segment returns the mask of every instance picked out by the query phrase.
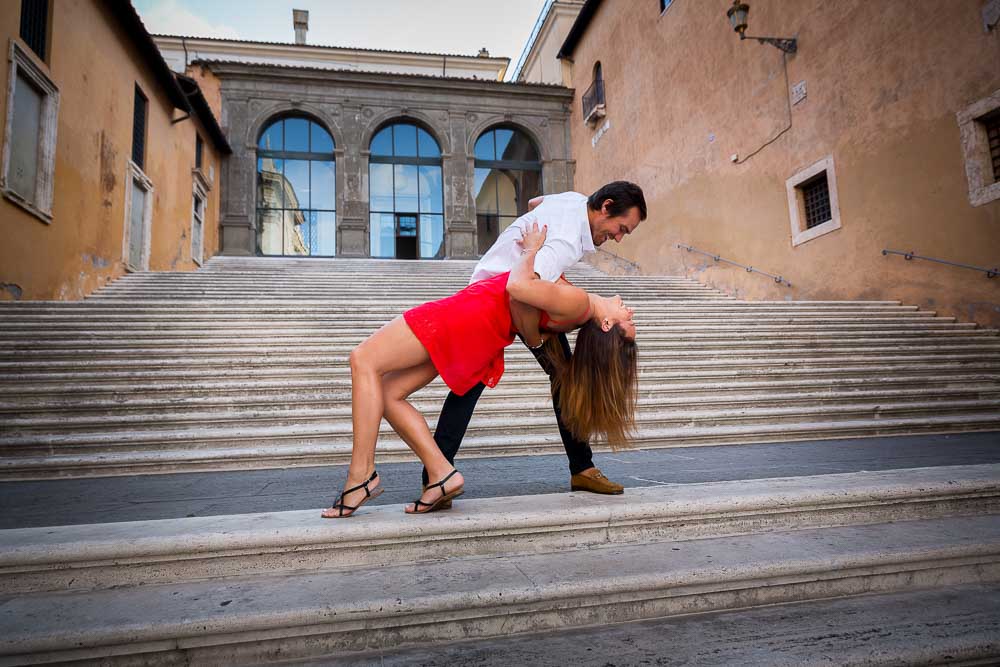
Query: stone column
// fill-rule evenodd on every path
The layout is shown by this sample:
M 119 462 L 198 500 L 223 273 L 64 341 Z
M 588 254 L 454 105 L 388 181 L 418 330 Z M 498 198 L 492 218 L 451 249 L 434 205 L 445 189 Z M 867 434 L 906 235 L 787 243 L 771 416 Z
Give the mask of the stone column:
M 223 119 L 233 151 L 223 162 L 221 169 L 221 231 L 220 254 L 226 255 L 250 256 L 255 254 L 254 213 L 253 209 L 255 174 L 255 146 L 246 144 L 243 138 L 247 135 L 248 107 L 245 99 L 234 100 L 223 98 Z
M 448 121 L 448 128 L 451 153 L 443 156 L 443 177 L 444 183 L 446 234 L 446 257 L 450 259 L 471 259 L 477 257 L 476 246 L 476 232 L 473 182 L 469 179 L 472 172 L 472 160 L 467 153 L 468 133 L 468 120 L 462 111 L 450 111 Z
M 367 146 L 362 146 L 362 127 L 361 108 L 357 105 L 344 105 L 341 117 L 342 140 L 338 147 L 338 174 L 337 179 L 338 197 L 338 256 L 347 257 L 369 257 L 370 247 L 368 237 L 369 215 L 368 190 L 368 153 Z

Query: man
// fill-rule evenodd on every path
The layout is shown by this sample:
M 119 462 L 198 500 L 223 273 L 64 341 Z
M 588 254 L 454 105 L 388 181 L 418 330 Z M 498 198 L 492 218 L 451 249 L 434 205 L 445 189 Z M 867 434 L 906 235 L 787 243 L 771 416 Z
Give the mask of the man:
M 514 221 L 500 236 L 474 269 L 470 284 L 509 271 L 518 259 L 521 251 L 517 244 L 526 225 L 536 222 L 547 227 L 545 246 L 537 253 L 534 266 L 536 274 L 542 279 L 554 282 L 583 256 L 610 239 L 620 242 L 623 237 L 633 232 L 648 213 L 641 187 L 629 182 L 617 181 L 606 185 L 588 197 L 574 191 L 532 199 L 532 210 Z M 560 413 L 558 394 L 553 394 L 553 405 L 560 433 L 569 462 L 572 490 L 608 494 L 622 494 L 625 487 L 608 479 L 594 466 L 592 450 L 587 442 L 576 439 L 563 423 Z M 482 382 L 462 396 L 450 392 L 443 406 L 434 435 L 435 441 L 449 462 L 453 462 L 484 386 Z M 543 349 L 530 350 L 552 381 L 553 367 Z M 563 353 L 567 359 L 572 352 L 565 334 L 559 333 Z M 423 483 L 428 484 L 427 474 L 424 470 Z

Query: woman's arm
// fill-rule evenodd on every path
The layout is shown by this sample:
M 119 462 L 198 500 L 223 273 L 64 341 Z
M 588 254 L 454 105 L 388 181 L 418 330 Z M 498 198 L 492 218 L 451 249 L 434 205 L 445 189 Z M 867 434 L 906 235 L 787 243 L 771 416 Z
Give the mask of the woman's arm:
M 510 272 L 506 289 L 511 298 L 522 303 L 545 311 L 554 319 L 571 319 L 580 316 L 589 306 L 589 298 L 586 292 L 565 282 L 555 283 L 539 279 L 534 270 L 534 259 L 539 249 L 544 245 L 546 234 L 545 226 L 539 229 L 537 223 L 531 223 L 524 231 L 520 244 L 522 248 L 522 255 Z

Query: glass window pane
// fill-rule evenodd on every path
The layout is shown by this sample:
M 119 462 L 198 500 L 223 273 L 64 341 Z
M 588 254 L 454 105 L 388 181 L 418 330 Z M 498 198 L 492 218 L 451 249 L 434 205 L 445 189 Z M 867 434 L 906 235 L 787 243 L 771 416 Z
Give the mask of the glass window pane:
M 316 211 L 312 213 L 314 229 L 311 248 L 313 255 L 326 256 L 336 256 L 336 234 L 335 213 L 331 212 Z
M 497 129 L 495 132 L 496 153 L 497 159 L 512 159 L 507 153 L 510 142 L 514 135 L 514 131 L 507 129 Z
M 517 216 L 524 215 L 528 210 L 528 202 L 532 199 L 542 194 L 541 185 L 541 171 L 526 171 L 516 171 L 518 187 Z
M 289 151 L 295 151 L 308 152 L 309 148 L 309 121 L 302 118 L 288 118 L 284 120 L 285 126 L 285 145 L 284 150 Z
M 308 238 L 309 228 L 306 212 L 299 210 L 283 210 L 284 239 L 285 245 L 283 254 L 308 256 L 309 252 Z
M 264 255 L 282 255 L 283 243 L 282 237 L 283 229 L 282 221 L 284 213 L 279 210 L 258 210 L 257 240 L 259 251 Z
M 370 218 L 370 253 L 372 257 L 395 257 L 395 216 L 390 213 L 371 213 Z
M 442 167 L 437 166 L 419 166 L 420 212 L 425 213 L 443 213 Z
M 485 160 L 492 160 L 496 159 L 496 155 L 494 145 L 494 131 L 487 131 L 476 141 L 474 153 L 476 159 Z
M 417 166 L 395 164 L 394 171 L 395 212 L 418 212 L 418 171 Z
M 444 231 L 443 216 L 437 215 L 420 215 L 420 257 L 428 259 L 443 259 L 445 247 L 443 243 L 444 237 Z
M 282 134 L 284 121 L 279 120 L 268 127 L 262 135 L 258 144 L 260 149 L 279 151 L 284 149 Z
M 370 146 L 370 150 L 373 155 L 388 156 L 392 156 L 392 127 L 390 125 L 378 132 L 372 140 Z
M 284 208 L 310 208 L 309 160 L 286 160 L 284 172 Z
M 494 170 L 493 172 L 496 176 L 499 213 L 503 216 L 508 216 L 517 217 L 518 211 L 518 189 L 517 176 L 523 172 L 507 170 Z
M 476 205 L 476 211 L 481 214 L 490 213 L 497 213 L 496 178 L 493 170 L 482 168 L 475 168 L 475 177 L 474 190 Z
M 538 153 L 533 144 L 527 136 L 520 132 L 516 132 L 513 136 L 504 153 L 501 159 L 532 162 L 537 162 L 539 159 Z
M 331 161 L 310 161 L 311 175 L 311 208 L 332 210 L 336 208 L 335 185 L 335 163 Z
M 402 237 L 417 237 L 418 219 L 417 215 L 397 215 L 397 230 L 396 232 L 397 238 Z
M 372 163 L 370 167 L 369 181 L 370 187 L 370 211 L 392 212 L 394 208 L 393 203 L 393 165 Z
M 42 94 L 27 80 L 18 73 L 15 84 L 10 156 L 10 163 L 8 167 L 8 175 L 10 188 L 29 201 L 34 202 L 36 198 L 36 188 L 38 173 L 39 144 L 41 124 Z
M 438 144 L 429 133 L 418 127 L 418 148 L 420 157 L 441 157 L 441 152 Z
M 317 123 L 310 123 L 310 151 L 316 153 L 332 153 L 334 149 L 334 143 L 330 134 Z
M 416 126 L 407 124 L 396 124 L 393 129 L 394 147 L 395 156 L 402 156 L 417 157 L 417 147 Z
M 279 159 L 265 158 L 258 158 L 258 177 L 257 208 L 281 208 L 283 204 L 283 193 L 284 185 L 282 173 L 284 161 Z

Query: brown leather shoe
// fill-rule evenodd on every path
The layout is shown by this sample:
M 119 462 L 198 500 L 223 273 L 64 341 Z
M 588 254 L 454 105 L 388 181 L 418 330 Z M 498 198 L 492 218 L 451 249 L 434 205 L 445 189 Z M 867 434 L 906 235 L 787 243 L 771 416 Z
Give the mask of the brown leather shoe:
M 624 487 L 610 480 L 597 468 L 593 467 L 571 477 L 571 489 L 574 491 L 584 491 L 601 494 L 618 495 L 624 493 Z

